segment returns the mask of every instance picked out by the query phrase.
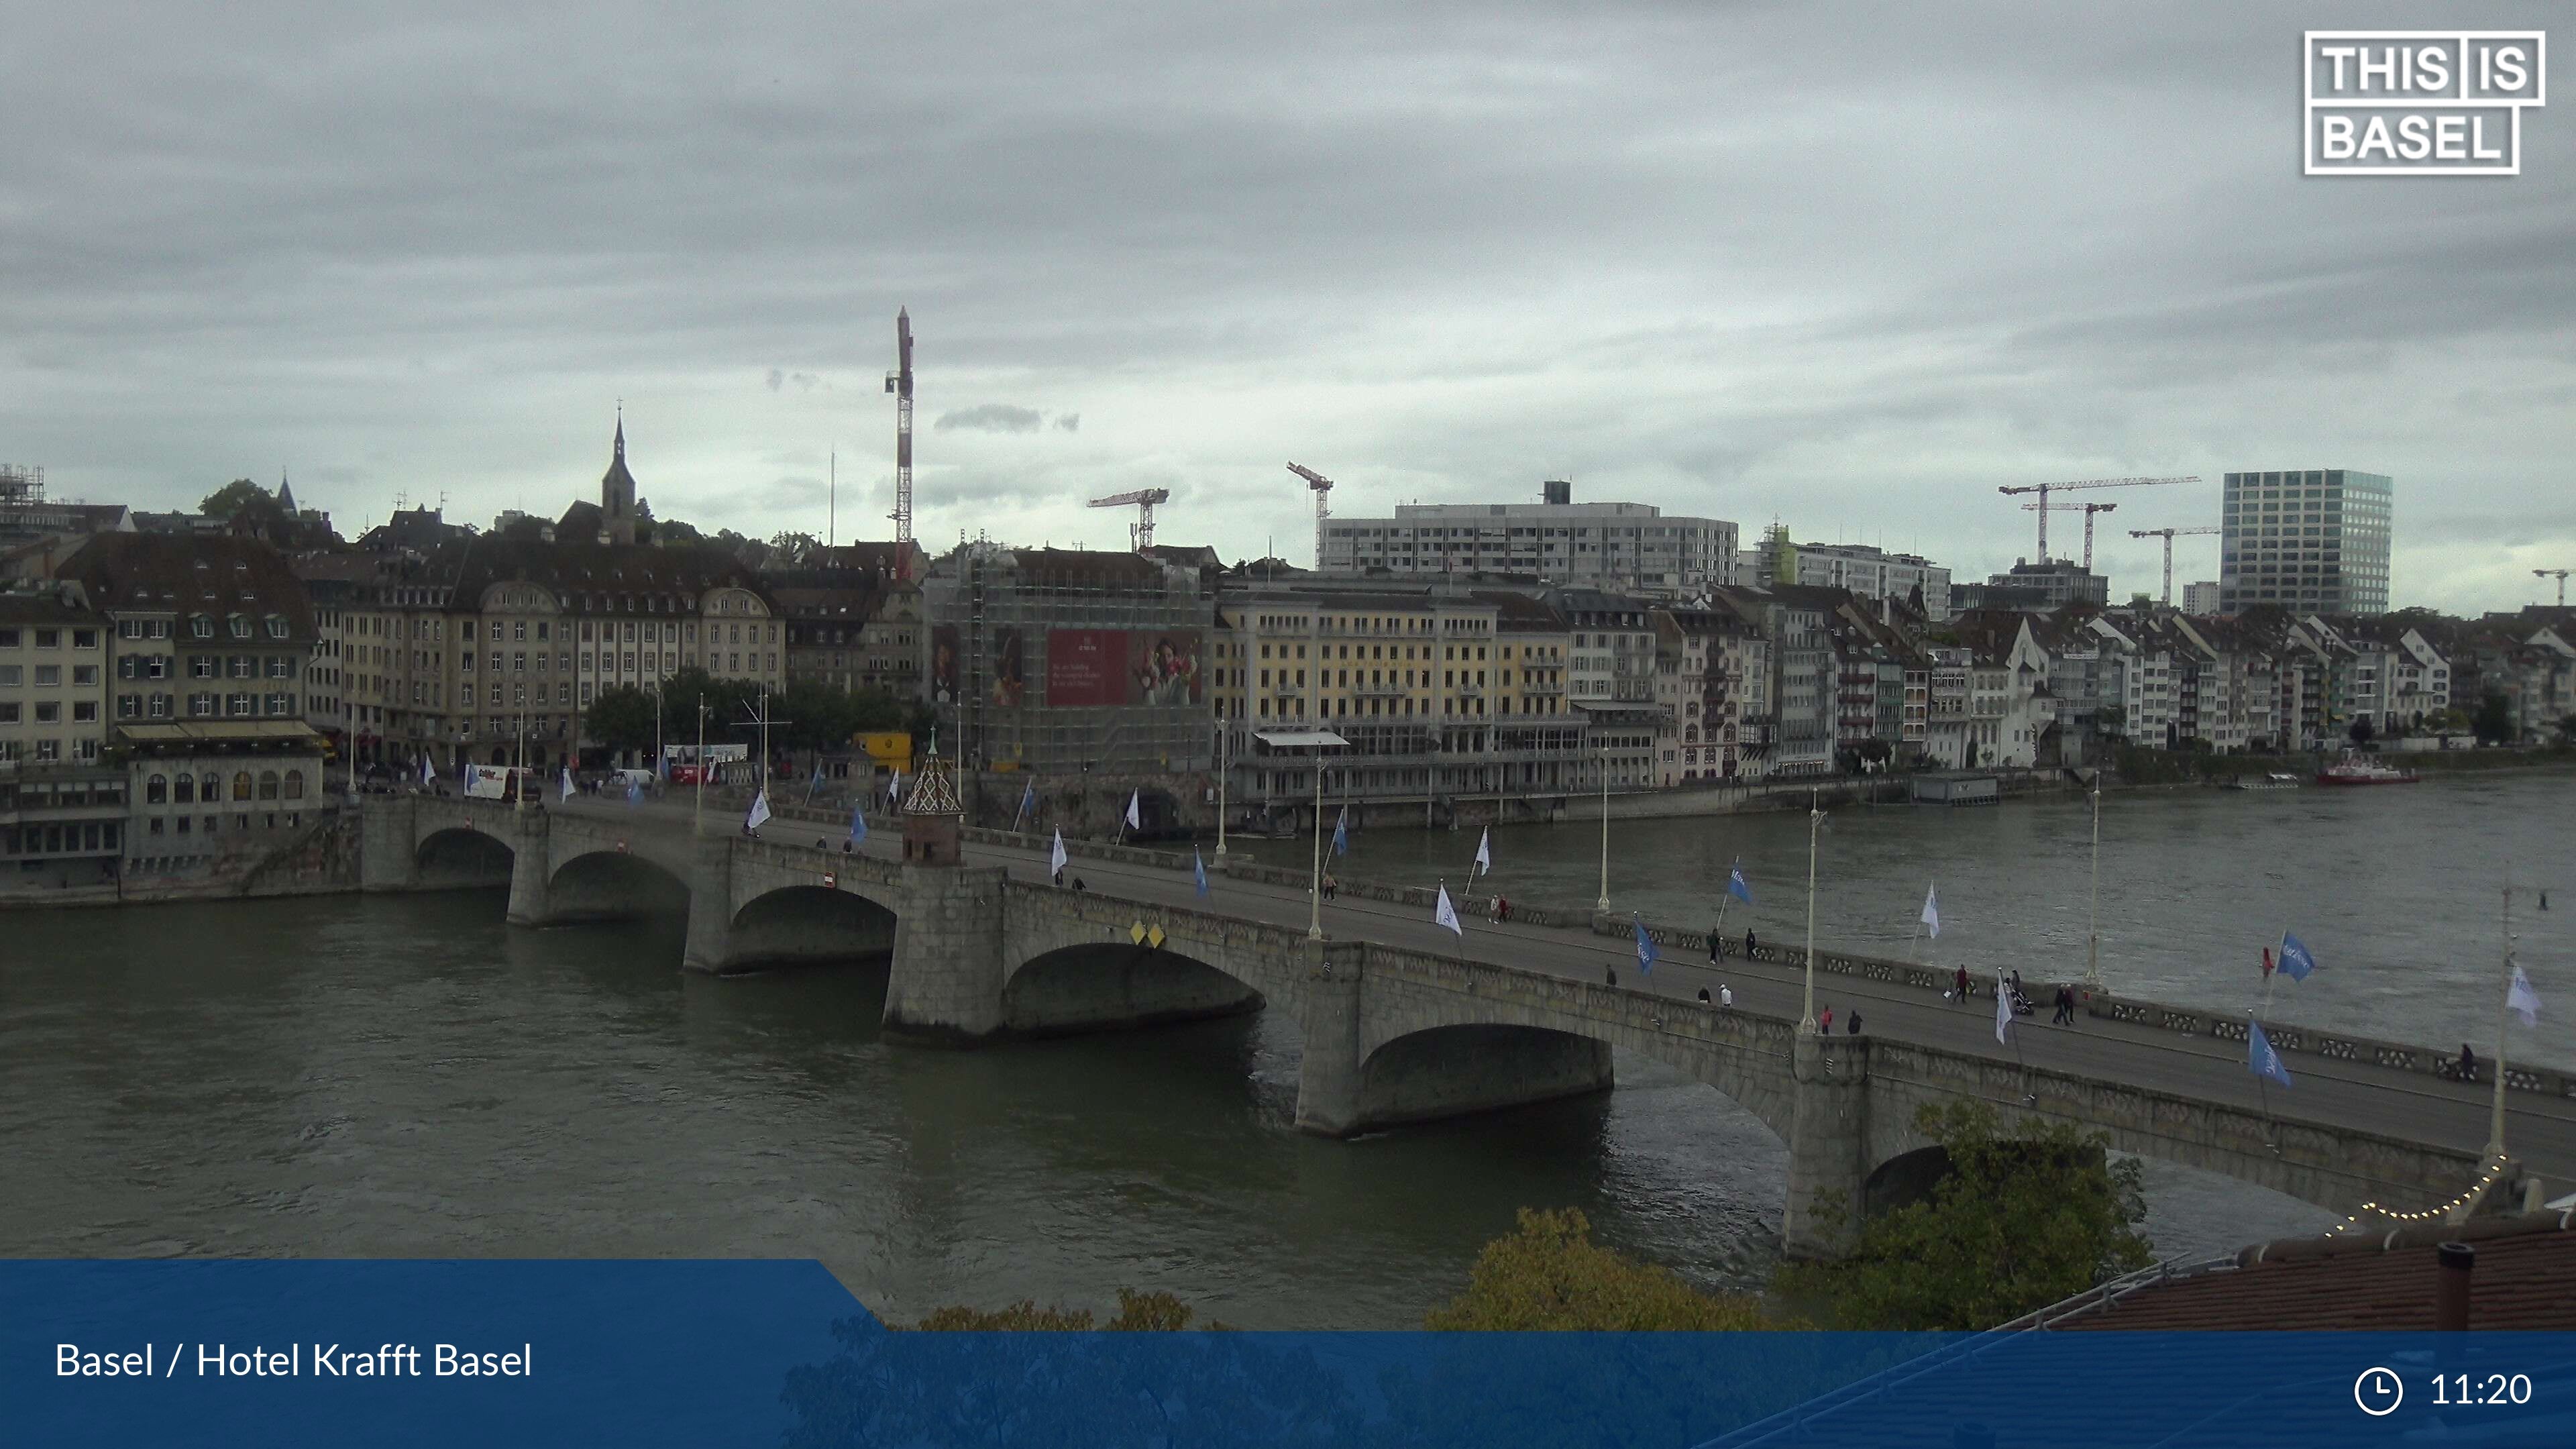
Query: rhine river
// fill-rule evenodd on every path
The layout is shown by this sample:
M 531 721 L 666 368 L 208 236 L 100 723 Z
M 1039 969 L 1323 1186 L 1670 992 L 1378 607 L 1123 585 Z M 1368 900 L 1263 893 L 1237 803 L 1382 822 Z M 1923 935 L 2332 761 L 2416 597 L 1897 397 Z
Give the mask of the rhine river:
M 12 914 L 0 955 L 0 1252 L 24 1256 L 763 1256 L 820 1258 L 873 1307 L 894 1316 L 1026 1297 L 1104 1308 L 1120 1286 L 1167 1289 L 1226 1322 L 1255 1327 L 1399 1327 L 1458 1290 L 1475 1251 L 1524 1205 L 1579 1205 L 1609 1243 L 1714 1285 L 1751 1286 L 1769 1269 L 1780 1211 L 1784 1149 L 1708 1089 L 1624 1056 L 1616 1094 L 1339 1144 L 1292 1130 L 1298 1046 L 1293 1023 L 1261 1017 L 1162 1031 L 951 1054 L 881 1040 L 882 963 L 714 981 L 682 974 L 673 923 L 510 930 L 499 891 Z M 2521 916 L 2523 958 L 2550 1010 L 2516 1050 L 2570 1064 L 2576 976 L 2566 912 L 2576 910 L 2576 778 L 2550 775 L 2372 791 L 2109 796 L 2103 818 L 2104 973 L 2123 991 L 2240 1009 L 2259 990 L 2256 949 L 2290 926 L 2323 962 L 2310 982 L 2284 987 L 2276 1015 L 2406 1038 L 2488 1041 L 2494 1029 L 2497 889 L 2505 865 L 2566 899 Z M 1820 940 L 1903 951 L 1927 875 L 1939 876 L 1944 929 L 1932 959 L 2019 965 L 2030 978 L 2083 959 L 2089 814 L 2073 799 L 1980 810 L 1845 809 L 1824 838 Z M 1805 820 L 1798 814 L 1614 825 L 1614 901 L 1660 919 L 1697 919 L 1739 855 L 1760 903 L 1729 916 L 1785 943 L 1804 927 Z M 2325 1225 L 2324 1213 L 2245 1186 L 2148 1163 L 2152 1235 L 2163 1253 L 2199 1255 Z M 1521 901 L 1579 907 L 1597 890 L 1597 826 L 1498 830 L 1497 887 Z M 1475 836 L 1384 832 L 1359 838 L 1344 877 L 1461 876 Z

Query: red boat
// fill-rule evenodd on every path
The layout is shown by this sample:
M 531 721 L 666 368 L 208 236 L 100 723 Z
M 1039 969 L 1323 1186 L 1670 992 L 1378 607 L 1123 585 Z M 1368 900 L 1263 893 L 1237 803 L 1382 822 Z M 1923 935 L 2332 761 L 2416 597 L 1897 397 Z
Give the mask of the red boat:
M 2322 786 L 2349 786 L 2405 784 L 2419 783 L 2421 777 L 2414 772 L 2396 768 L 2355 752 L 2347 751 L 2338 761 L 2321 769 L 2315 782 Z

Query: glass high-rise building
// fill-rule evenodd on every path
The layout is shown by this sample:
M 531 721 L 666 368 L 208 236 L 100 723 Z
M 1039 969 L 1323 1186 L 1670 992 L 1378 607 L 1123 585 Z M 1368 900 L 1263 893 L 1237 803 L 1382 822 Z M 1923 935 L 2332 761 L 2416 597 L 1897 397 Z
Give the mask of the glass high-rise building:
M 2219 611 L 2229 614 L 2273 604 L 2293 613 L 2376 615 L 2388 610 L 2393 484 L 2389 476 L 2346 470 L 2231 472 L 2224 475 Z

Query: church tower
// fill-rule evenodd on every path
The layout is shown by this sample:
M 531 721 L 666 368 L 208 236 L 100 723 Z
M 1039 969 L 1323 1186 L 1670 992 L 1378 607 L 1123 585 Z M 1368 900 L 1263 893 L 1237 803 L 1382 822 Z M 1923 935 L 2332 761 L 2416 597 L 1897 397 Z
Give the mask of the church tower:
M 614 439 L 612 461 L 601 482 L 602 529 L 609 543 L 634 544 L 637 536 L 636 485 L 626 463 L 621 408 Z

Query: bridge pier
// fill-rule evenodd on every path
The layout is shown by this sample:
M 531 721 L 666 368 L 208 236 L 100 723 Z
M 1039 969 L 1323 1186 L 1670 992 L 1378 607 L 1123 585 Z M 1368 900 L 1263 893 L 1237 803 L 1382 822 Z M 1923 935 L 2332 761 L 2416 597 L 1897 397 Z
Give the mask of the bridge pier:
M 409 891 L 418 885 L 418 798 L 408 796 L 362 797 L 361 854 L 360 879 L 362 891 L 371 892 Z
M 1300 1130 L 1325 1136 L 1342 1137 L 1360 1130 L 1362 1072 L 1361 995 L 1365 943 L 1306 941 L 1298 968 L 1304 976 L 1301 1027 L 1303 1041 L 1295 1125 Z
M 683 960 L 683 969 L 714 973 L 722 971 L 732 958 L 733 875 L 736 838 L 728 833 L 698 836 L 693 843 L 694 866 Z
M 520 811 L 510 817 L 513 829 L 509 838 L 513 851 L 510 894 L 506 917 L 508 924 L 538 928 L 554 923 L 550 902 L 551 867 L 550 818 L 543 810 Z
M 1801 1030 L 1795 1035 L 1792 1050 L 1792 1120 L 1783 1228 L 1784 1252 L 1792 1259 L 1832 1258 L 1847 1252 L 1857 1238 L 1869 1173 L 1869 1039 L 1865 1037 L 1830 1038 Z
M 888 1033 L 931 1044 L 975 1045 L 999 1033 L 1004 1025 L 1005 915 L 1004 868 L 906 863 L 883 1025 Z

